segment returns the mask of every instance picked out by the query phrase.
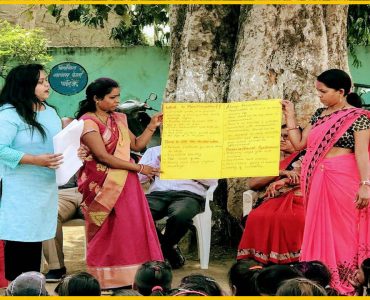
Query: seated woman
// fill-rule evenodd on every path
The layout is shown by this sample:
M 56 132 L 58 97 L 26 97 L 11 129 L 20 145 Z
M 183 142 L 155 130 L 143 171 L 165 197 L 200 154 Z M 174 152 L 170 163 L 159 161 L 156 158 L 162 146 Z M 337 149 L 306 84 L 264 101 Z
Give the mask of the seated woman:
M 280 164 L 280 170 L 279 177 L 271 177 L 251 178 L 249 182 L 250 189 L 260 189 L 267 186 L 266 190 L 260 193 L 261 196 L 258 200 L 254 208 L 249 215 L 246 221 L 245 228 L 238 249 L 237 260 L 249 258 L 265 264 L 273 263 L 276 264 L 283 264 L 297 262 L 299 258 L 304 226 L 304 207 L 303 200 L 299 185 L 299 178 L 301 162 L 304 152 L 296 152 L 287 137 L 287 129 L 283 127 L 282 129 L 281 150 L 283 154 Z

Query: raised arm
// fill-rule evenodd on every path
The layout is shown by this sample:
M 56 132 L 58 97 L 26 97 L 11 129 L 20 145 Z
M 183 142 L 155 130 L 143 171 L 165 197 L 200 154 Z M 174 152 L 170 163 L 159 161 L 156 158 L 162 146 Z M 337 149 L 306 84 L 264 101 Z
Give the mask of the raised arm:
M 158 113 L 154 115 L 153 116 L 150 122 L 146 128 L 143 132 L 139 137 L 136 137 L 131 131 L 129 132 L 130 136 L 131 144 L 131 149 L 135 151 L 140 151 L 144 149 L 151 139 L 157 127 L 162 123 L 163 119 L 163 113 Z
M 312 126 L 311 124 L 308 124 L 303 131 L 299 130 L 299 126 L 297 124 L 295 115 L 294 106 L 292 102 L 287 100 L 282 100 L 283 110 L 285 116 L 287 127 L 289 139 L 296 150 L 299 151 L 305 148 L 306 148 L 307 142 L 307 138 Z
M 87 133 L 82 136 L 82 141 L 90 150 L 96 159 L 101 163 L 111 168 L 128 170 L 129 171 L 140 172 L 146 175 L 154 175 L 158 173 L 158 170 L 147 165 L 143 165 L 143 169 L 141 169 L 141 165 L 137 164 L 127 161 L 122 160 L 107 152 L 104 143 L 100 134 L 96 131 L 92 131 Z

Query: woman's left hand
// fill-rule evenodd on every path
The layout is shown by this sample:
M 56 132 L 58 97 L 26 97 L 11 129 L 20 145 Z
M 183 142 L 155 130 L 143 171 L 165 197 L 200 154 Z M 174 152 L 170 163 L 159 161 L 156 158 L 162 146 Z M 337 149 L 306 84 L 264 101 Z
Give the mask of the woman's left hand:
M 88 155 L 89 149 L 86 145 L 82 144 L 81 144 L 79 148 L 78 147 L 78 151 L 77 154 L 79 158 L 83 161 L 85 160 Z
M 161 112 L 154 114 L 151 119 L 150 123 L 148 125 L 149 128 L 153 130 L 154 130 L 159 126 L 162 124 L 163 120 L 163 113 Z
M 284 170 L 280 170 L 279 173 L 280 176 L 284 176 L 288 178 L 290 182 L 290 184 L 298 184 L 300 181 L 300 174 L 293 170 L 292 171 Z
M 370 186 L 365 184 L 361 185 L 358 191 L 355 202 L 356 204 L 356 208 L 358 209 L 362 209 L 368 206 L 370 197 Z
M 271 183 L 266 190 L 266 195 L 268 198 L 272 198 L 275 197 L 276 192 L 283 186 L 285 185 L 285 181 L 283 180 L 278 180 L 276 181 Z

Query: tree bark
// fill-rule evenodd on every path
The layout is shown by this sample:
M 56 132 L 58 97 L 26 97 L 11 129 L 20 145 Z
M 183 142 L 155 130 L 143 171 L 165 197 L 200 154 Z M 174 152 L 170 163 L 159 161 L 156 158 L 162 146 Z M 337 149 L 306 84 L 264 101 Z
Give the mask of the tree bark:
M 172 47 L 172 60 L 164 101 L 193 102 L 227 102 L 274 98 L 284 98 L 293 101 L 296 107 L 298 123 L 303 127 L 307 124 L 312 113 L 321 105 L 315 91 L 314 83 L 317 75 L 329 68 L 340 68 L 348 70 L 346 38 L 347 6 L 339 5 L 254 5 L 234 6 L 190 5 L 185 8 L 173 7 L 171 11 Z M 242 212 L 242 192 L 247 189 L 245 177 L 228 181 L 227 209 L 232 216 L 239 219 Z M 218 218 L 222 215 L 217 213 Z
M 349 72 L 347 45 L 346 41 L 347 39 L 347 28 L 348 6 L 340 5 L 324 5 L 325 21 L 325 26 L 327 33 L 327 40 L 328 50 L 327 48 L 328 56 L 328 69 L 333 68 L 338 68 Z
M 165 102 L 221 102 L 226 101 L 227 97 L 228 84 L 232 63 L 234 56 L 234 48 L 237 29 L 237 22 L 239 10 L 239 6 L 199 5 L 188 5 L 185 12 L 184 6 L 176 6 L 172 7 L 170 16 L 171 34 L 171 45 L 172 57 L 167 85 L 165 95 Z
M 208 5 L 196 5 L 178 6 L 171 6 L 170 15 L 171 37 L 171 62 L 164 100 L 166 102 L 226 102 L 228 93 L 228 87 L 235 50 L 235 42 L 238 29 L 238 18 L 240 6 Z M 224 244 L 226 240 L 238 240 L 240 235 L 235 238 L 230 237 L 236 232 L 235 220 L 227 212 L 227 192 L 226 181 L 222 180 L 219 184 L 216 197 L 211 205 L 213 213 L 212 244 Z
M 326 69 L 334 67 L 348 69 L 346 50 L 346 24 L 347 10 L 346 6 L 298 5 L 256 5 L 241 7 L 241 19 L 234 64 L 230 80 L 228 102 L 272 98 L 289 99 L 295 103 L 298 122 L 302 127 L 306 125 L 312 114 L 320 105 L 314 86 L 316 76 Z M 241 215 L 242 203 L 242 192 L 247 189 L 246 179 L 233 179 L 228 181 L 228 211 L 237 218 Z
M 182 50 L 182 46 L 181 42 L 184 25 L 186 17 L 186 5 L 171 5 L 169 13 L 169 23 L 171 32 L 170 39 L 171 58 L 170 62 L 169 73 L 166 88 L 163 99 L 166 99 L 163 101 L 174 102 L 176 95 L 176 91 L 178 76 L 178 72 L 180 65 L 180 61 Z

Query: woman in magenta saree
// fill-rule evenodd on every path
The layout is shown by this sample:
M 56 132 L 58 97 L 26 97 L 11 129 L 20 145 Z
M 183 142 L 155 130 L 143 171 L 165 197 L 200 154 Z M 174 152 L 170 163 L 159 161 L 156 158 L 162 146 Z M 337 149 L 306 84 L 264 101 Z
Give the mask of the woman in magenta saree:
M 86 220 L 87 248 L 87 270 L 98 279 L 102 289 L 114 288 L 131 285 L 138 267 L 146 261 L 163 259 L 153 220 L 148 205 L 137 176 L 138 172 L 151 176 L 157 173 L 156 169 L 146 166 L 136 164 L 130 161 L 130 147 L 141 146 L 140 142 L 146 144 L 154 130 L 150 128 L 139 137 L 132 141 L 132 135 L 128 129 L 125 114 L 113 112 L 119 101 L 119 87 L 115 81 L 105 78 L 100 78 L 90 84 L 86 91 L 87 97 L 80 105 L 80 119 L 84 120 L 84 129 L 81 141 L 88 146 L 90 151 L 80 172 L 79 181 L 79 189 L 83 196 L 82 206 Z M 86 105 L 95 105 L 89 109 Z
M 369 209 L 368 205 L 370 189 L 369 146 L 370 113 L 351 105 L 356 98 L 354 94 L 350 93 L 351 81 L 348 75 L 343 71 L 334 69 L 325 72 L 318 76 L 316 84 L 321 102 L 328 107 L 318 109 L 311 119 L 311 122 L 300 137 L 295 129 L 295 121 L 291 113 L 291 104 L 283 100 L 288 127 L 291 128 L 290 139 L 297 148 L 307 143 L 307 152 L 302 162 L 301 181 L 301 188 L 305 200 L 306 214 L 301 256 L 300 261 L 320 260 L 328 266 L 332 274 L 331 286 L 344 295 L 350 295 L 355 292 L 348 279 L 356 270 L 361 261 L 370 255 L 370 234 Z

